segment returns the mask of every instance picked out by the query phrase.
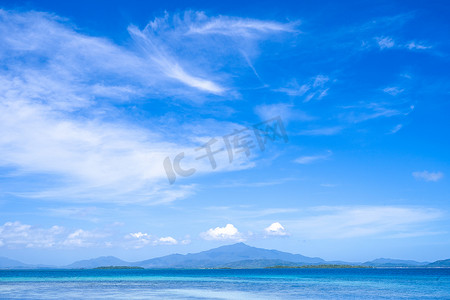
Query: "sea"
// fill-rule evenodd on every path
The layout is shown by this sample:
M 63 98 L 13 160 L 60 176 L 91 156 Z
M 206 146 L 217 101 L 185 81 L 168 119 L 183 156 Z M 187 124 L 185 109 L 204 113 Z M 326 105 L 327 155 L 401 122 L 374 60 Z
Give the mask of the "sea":
M 252 299 L 418 299 L 450 299 L 450 268 L 379 268 L 375 269 L 209 269 L 200 269 L 190 270 L 170 269 L 78 270 L 0 270 L 0 299 L 237 299 L 241 300 Z

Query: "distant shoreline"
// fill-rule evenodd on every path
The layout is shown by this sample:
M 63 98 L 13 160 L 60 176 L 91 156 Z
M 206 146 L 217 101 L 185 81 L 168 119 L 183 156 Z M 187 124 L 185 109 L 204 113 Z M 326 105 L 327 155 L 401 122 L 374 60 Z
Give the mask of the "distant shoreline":
M 102 267 L 98 267 L 92 268 L 95 270 L 102 269 L 106 270 L 119 269 L 119 270 L 126 269 L 144 269 L 146 268 L 135 266 L 100 266 Z
M 328 264 L 323 264 L 319 265 L 314 265 L 294 266 L 287 266 L 279 265 L 266 267 L 263 269 L 353 269 L 357 268 L 366 269 L 371 269 L 375 267 L 371 266 L 353 265 L 348 265 Z
M 450 267 L 436 267 L 416 266 L 406 267 L 408 266 L 388 267 L 365 266 L 325 265 L 313 265 L 309 266 L 276 266 L 256 268 L 232 268 L 228 267 L 216 268 L 175 268 L 171 267 L 163 268 L 148 268 L 138 267 L 116 266 L 110 266 L 90 268 L 0 268 L 0 271 L 59 271 L 69 270 L 73 271 L 82 270 L 84 271 L 89 270 L 156 270 L 177 270 L 181 271 L 186 270 L 256 270 L 299 269 L 307 270 L 310 269 L 378 269 L 450 269 Z

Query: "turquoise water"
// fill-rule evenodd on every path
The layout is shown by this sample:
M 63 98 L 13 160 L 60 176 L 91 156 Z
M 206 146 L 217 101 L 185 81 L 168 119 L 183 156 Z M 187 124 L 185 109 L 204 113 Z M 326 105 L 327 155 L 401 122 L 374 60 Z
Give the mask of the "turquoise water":
M 421 299 L 450 299 L 450 269 L 265 269 L 261 270 L 0 270 L 0 299 L 115 299 L 255 299 Z

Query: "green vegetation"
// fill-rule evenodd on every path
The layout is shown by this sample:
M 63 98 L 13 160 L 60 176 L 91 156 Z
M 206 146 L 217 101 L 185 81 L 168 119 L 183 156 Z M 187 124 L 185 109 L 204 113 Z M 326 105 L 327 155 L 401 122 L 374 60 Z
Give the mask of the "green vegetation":
M 327 264 L 322 264 L 320 265 L 314 265 L 294 266 L 286 266 L 280 265 L 268 267 L 264 267 L 267 269 L 333 269 L 362 268 L 374 268 L 369 266 L 353 265 L 347 265 Z
M 142 267 L 126 266 L 104 266 L 100 267 L 93 268 L 95 269 L 103 269 L 107 270 L 112 269 L 145 269 Z

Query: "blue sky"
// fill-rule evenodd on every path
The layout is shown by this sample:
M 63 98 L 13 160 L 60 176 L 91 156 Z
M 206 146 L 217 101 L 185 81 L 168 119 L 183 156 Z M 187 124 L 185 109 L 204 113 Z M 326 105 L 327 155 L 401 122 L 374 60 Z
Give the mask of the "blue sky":
M 449 6 L 443 1 L 421 3 L 394 1 L 321 2 L 203 2 L 79 1 L 72 3 L 45 1 L 1 1 L 0 20 L 0 255 L 32 263 L 62 264 L 102 255 L 113 255 L 132 261 L 173 253 L 194 252 L 241 241 L 253 246 L 282 250 L 332 260 L 362 261 L 383 257 L 433 261 L 450 257 L 449 184 L 450 123 L 449 118 Z M 264 144 L 264 152 L 258 145 L 253 126 L 262 122 L 273 127 L 281 122 L 286 130 Z M 195 169 L 191 174 L 173 171 L 177 178 L 171 184 L 163 162 L 173 166 L 178 154 L 185 154 L 178 164 L 182 170 Z M 209 142 L 214 153 L 214 169 L 202 146 Z M 231 141 L 227 149 L 224 136 Z

